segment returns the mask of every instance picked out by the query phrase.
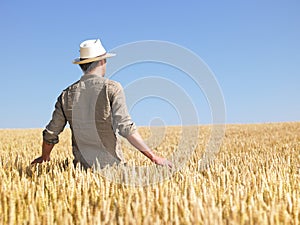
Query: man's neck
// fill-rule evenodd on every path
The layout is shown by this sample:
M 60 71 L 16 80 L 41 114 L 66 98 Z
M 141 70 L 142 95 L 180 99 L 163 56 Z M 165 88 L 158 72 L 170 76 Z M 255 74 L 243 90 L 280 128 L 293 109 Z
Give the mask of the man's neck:
M 103 77 L 106 75 L 104 74 L 95 73 L 91 71 L 91 72 L 83 74 L 85 75 L 84 76 L 92 75 L 101 76 L 99 77 Z
M 105 73 L 105 72 L 102 67 L 96 67 L 96 68 L 92 70 L 87 73 L 83 74 L 86 75 L 95 75 L 104 77 Z

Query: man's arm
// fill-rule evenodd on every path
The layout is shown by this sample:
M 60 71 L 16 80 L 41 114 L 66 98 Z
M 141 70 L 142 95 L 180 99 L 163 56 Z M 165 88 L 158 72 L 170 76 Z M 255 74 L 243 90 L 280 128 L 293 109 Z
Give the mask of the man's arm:
M 129 142 L 136 148 L 153 162 L 158 165 L 166 165 L 170 168 L 172 167 L 172 163 L 168 160 L 164 158 L 158 156 L 154 154 L 154 153 L 146 144 L 143 140 L 139 133 L 137 131 L 132 134 L 131 134 L 126 137 Z
M 60 95 L 57 100 L 56 104 L 55 105 L 55 109 L 52 115 L 52 119 L 46 127 L 46 128 L 43 132 L 43 134 L 42 155 L 34 160 L 32 163 L 33 164 L 37 163 L 41 163 L 45 161 L 50 161 L 50 154 L 55 144 L 59 142 L 59 140 L 58 136 L 63 130 L 65 126 L 67 121 L 64 114 L 62 106 L 62 95 Z
M 42 156 L 41 156 L 37 158 L 33 161 L 32 160 L 31 164 L 41 163 L 45 161 L 50 161 L 50 154 L 54 146 L 54 144 L 46 143 L 48 142 L 43 141 L 42 146 Z
M 118 83 L 111 83 L 111 87 L 112 89 L 111 93 L 113 93 L 111 97 L 112 112 L 113 120 L 114 127 L 118 129 L 120 135 L 124 137 L 136 148 L 153 162 L 159 165 L 166 165 L 170 167 L 172 166 L 172 163 L 166 159 L 155 155 L 153 151 L 147 146 L 138 132 L 135 125 L 131 119 L 127 109 L 126 103 L 125 96 L 122 86 Z

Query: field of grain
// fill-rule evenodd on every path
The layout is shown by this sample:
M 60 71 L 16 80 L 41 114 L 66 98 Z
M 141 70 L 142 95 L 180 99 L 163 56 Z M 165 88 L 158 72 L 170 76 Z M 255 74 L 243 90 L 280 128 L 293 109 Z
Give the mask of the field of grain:
M 185 166 L 158 182 L 140 186 L 108 179 L 101 172 L 84 171 L 73 167 L 70 138 L 70 130 L 66 129 L 60 136 L 60 142 L 55 147 L 51 156 L 51 162 L 36 166 L 30 166 L 30 162 L 40 154 L 42 138 L 41 129 L 14 130 L 0 130 L 0 224 L 161 224 L 300 224 L 300 122 L 293 123 L 256 124 L 248 125 L 227 125 L 224 139 L 220 149 L 211 165 L 204 170 L 200 169 L 201 158 L 210 135 L 210 126 L 200 126 L 197 139 L 198 144 Z M 167 157 L 177 148 L 181 134 L 181 127 L 168 127 L 162 130 L 156 130 L 145 128 L 138 128 L 141 134 L 158 154 Z M 152 167 L 151 172 L 168 170 L 167 168 L 155 167 L 142 154 L 135 150 L 123 140 L 123 149 L 129 165 L 145 166 Z M 152 135 L 153 131 L 161 137 Z

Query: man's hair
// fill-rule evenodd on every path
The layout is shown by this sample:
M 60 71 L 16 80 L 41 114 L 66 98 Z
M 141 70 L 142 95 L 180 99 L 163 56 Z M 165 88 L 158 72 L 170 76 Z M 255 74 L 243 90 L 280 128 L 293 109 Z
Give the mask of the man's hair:
M 84 73 L 88 73 L 96 67 L 97 67 L 97 66 L 99 62 L 100 61 L 96 61 L 92 62 L 84 64 L 79 64 L 79 65 Z

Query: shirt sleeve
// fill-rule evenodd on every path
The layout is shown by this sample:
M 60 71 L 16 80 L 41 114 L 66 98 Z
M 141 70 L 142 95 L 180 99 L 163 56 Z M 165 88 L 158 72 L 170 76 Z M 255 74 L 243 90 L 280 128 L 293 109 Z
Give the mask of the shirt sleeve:
M 112 84 L 111 89 L 112 94 L 111 95 L 111 103 L 112 117 L 114 130 L 118 130 L 120 135 L 126 138 L 128 136 L 134 133 L 137 129 L 135 124 L 132 120 L 129 114 L 127 109 L 125 96 L 124 91 L 122 87 L 119 83 L 115 82 Z
M 48 143 L 53 144 L 55 144 L 59 142 L 59 139 L 58 135 L 62 132 L 67 122 L 65 115 L 63 111 L 62 104 L 62 93 L 58 98 L 56 103 L 55 105 L 55 109 L 52 115 L 52 119 L 51 120 L 44 130 L 43 133 L 43 140 Z

